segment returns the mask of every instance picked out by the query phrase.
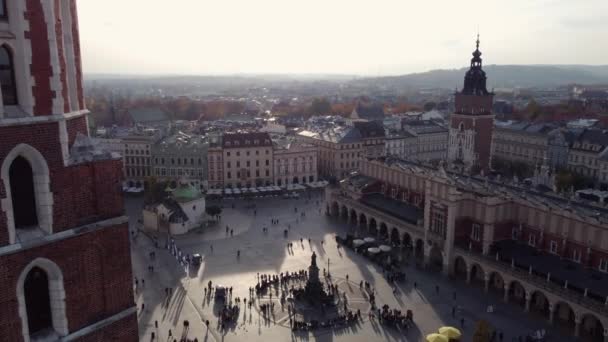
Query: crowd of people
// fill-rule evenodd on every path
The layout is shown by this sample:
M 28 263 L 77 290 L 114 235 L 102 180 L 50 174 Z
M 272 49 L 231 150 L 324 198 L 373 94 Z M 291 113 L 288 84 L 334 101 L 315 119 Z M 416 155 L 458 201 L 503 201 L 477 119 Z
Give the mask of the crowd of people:
M 318 328 L 331 328 L 345 326 L 352 324 L 358 321 L 361 317 L 360 310 L 354 313 L 349 309 L 345 314 L 323 321 L 319 322 L 318 320 L 312 320 L 308 322 L 298 320 L 294 320 L 292 324 L 292 331 L 305 331 L 314 330 Z
M 413 323 L 413 313 L 411 310 L 407 310 L 405 314 L 400 310 L 396 309 L 390 309 L 388 305 L 383 305 L 382 309 L 378 309 L 377 313 L 379 322 L 384 324 L 393 325 L 402 328 L 409 328 Z

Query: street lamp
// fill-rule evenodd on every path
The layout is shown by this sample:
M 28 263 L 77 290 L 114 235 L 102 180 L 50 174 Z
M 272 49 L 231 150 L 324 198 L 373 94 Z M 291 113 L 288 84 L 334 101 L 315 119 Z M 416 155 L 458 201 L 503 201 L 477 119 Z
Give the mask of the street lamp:
M 330 259 L 329 257 L 327 261 L 328 265 L 327 270 L 327 274 L 329 278 L 331 277 L 330 274 L 330 268 L 329 270 L 330 264 Z

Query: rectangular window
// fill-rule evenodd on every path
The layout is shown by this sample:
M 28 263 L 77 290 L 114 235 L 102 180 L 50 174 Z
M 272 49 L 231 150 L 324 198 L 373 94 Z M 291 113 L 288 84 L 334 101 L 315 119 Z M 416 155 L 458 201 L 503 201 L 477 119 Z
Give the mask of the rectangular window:
M 227 164 L 227 168 L 231 168 L 231 162 L 228 161 Z
M 240 151 L 237 151 L 236 154 L 236 156 L 240 156 Z
M 531 234 L 529 235 L 528 244 L 531 246 L 535 246 L 536 244 L 536 236 L 535 234 Z
M 581 261 L 581 253 L 579 249 L 575 249 L 574 251 L 573 249 L 573 256 L 572 258 L 574 262 L 580 263 Z
M 265 162 L 265 165 L 268 166 L 269 166 L 269 162 L 268 158 Z
M 230 152 L 228 150 L 227 155 L 229 158 L 230 156 Z
M 256 167 L 260 166 L 259 165 L 259 160 L 256 160 Z
M 480 224 L 474 223 L 473 222 L 471 233 L 471 239 L 474 241 L 480 241 L 481 239 L 481 228 Z
M 237 168 L 240 167 L 240 161 L 238 161 L 237 160 L 236 165 Z
M 259 170 L 256 170 L 256 177 L 259 177 L 260 175 Z
M 250 161 L 246 161 L 246 166 L 249 167 L 250 167 Z
M 551 242 L 550 240 L 550 252 L 554 254 L 557 254 L 557 242 L 552 240 Z
M 269 170 L 266 170 L 265 173 L 266 177 L 269 177 Z

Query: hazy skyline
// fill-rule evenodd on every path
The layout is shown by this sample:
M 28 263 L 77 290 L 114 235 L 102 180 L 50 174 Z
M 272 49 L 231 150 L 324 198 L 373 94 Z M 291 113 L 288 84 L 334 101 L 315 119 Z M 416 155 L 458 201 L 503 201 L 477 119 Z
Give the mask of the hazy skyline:
M 478 29 L 481 35 L 481 48 L 485 64 L 608 64 L 608 49 L 605 41 L 608 34 L 608 0 L 569 1 L 565 0 L 455 1 L 436 1 L 382 0 L 369 1 L 343 0 L 310 0 L 303 2 L 279 0 L 176 0 L 170 3 L 159 0 L 80 0 L 78 4 L 84 73 L 149 74 L 314 73 L 376 75 L 399 74 L 445 68 L 459 68 L 468 65 Z

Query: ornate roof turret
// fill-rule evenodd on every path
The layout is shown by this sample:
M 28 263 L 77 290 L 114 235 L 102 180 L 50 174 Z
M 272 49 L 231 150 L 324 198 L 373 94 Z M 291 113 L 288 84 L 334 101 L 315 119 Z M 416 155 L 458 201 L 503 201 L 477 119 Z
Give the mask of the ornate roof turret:
M 472 53 L 473 57 L 471 60 L 470 68 L 467 72 L 465 76 L 464 82 L 464 86 L 461 93 L 468 95 L 487 95 L 491 94 L 487 91 L 486 84 L 486 75 L 482 68 L 482 61 L 481 56 L 482 54 L 479 50 L 479 36 L 478 34 L 476 44 L 476 50 Z

